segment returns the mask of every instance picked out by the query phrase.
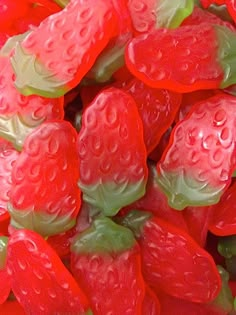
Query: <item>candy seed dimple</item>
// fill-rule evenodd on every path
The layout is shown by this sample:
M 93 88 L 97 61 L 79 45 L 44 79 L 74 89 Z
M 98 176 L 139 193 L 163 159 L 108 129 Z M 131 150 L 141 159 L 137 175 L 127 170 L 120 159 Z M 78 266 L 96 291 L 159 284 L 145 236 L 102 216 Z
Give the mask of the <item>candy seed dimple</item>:
M 160 115 L 160 111 L 158 109 L 154 109 L 149 113 L 148 120 L 150 124 L 153 124 L 158 121 Z
M 205 171 L 200 171 L 198 174 L 198 175 L 197 179 L 203 182 L 207 181 L 207 180 L 209 176 L 209 171 L 207 170 Z
M 68 30 L 64 32 L 63 32 L 61 36 L 63 39 L 63 40 L 67 41 L 71 39 L 71 38 L 75 36 L 75 31 L 73 30 Z
M 111 161 L 110 161 L 106 159 L 107 160 L 103 160 L 100 164 L 100 169 L 102 173 L 108 173 L 111 169 L 111 165 L 112 167 Z
M 78 144 L 78 153 L 80 158 L 83 159 L 85 158 L 88 152 L 86 144 L 82 141 L 81 140 Z
M 136 29 L 140 32 L 143 33 L 141 32 L 146 32 L 148 30 L 149 26 L 148 22 L 146 21 L 142 21 L 141 23 L 140 21 L 138 25 L 136 25 Z
M 30 169 L 29 171 L 30 179 L 38 179 L 39 176 L 41 171 L 41 168 L 40 164 L 33 164 Z
M 57 174 L 57 169 L 52 168 L 51 167 L 50 172 L 47 173 L 47 180 L 52 183 L 53 182 L 56 180 Z
M 27 251 L 29 251 L 31 253 L 37 253 L 38 251 L 37 245 L 31 240 L 27 240 L 26 242 L 25 240 L 25 245 L 27 249 Z
M 223 169 L 222 169 L 220 173 L 220 180 L 225 182 L 226 181 L 229 179 L 229 172 L 227 170 Z
M 166 72 L 162 69 L 161 68 L 157 69 L 157 67 L 153 65 L 150 70 L 150 73 L 153 73 L 155 76 L 155 80 L 160 81 L 166 78 L 167 76 Z
M 54 25 L 54 27 L 59 29 L 60 31 L 66 23 L 66 19 L 64 18 L 59 18 L 51 23 L 55 24 Z
M 52 60 L 50 62 L 49 60 L 46 64 L 47 69 L 49 70 L 53 69 L 51 70 L 55 69 L 56 65 L 56 62 Z
M 21 270 L 25 271 L 27 267 L 27 263 L 23 260 L 19 258 L 17 260 L 18 266 L 19 266 Z
M 91 148 L 94 154 L 96 155 L 100 155 L 102 153 L 103 149 L 103 145 L 102 140 L 100 136 L 94 136 L 96 135 L 92 136 L 91 137 L 91 142 L 90 140 L 91 146 Z
M 112 20 L 112 19 L 114 15 L 112 11 L 110 10 L 106 12 L 104 16 L 104 20 L 108 21 Z M 100 39 L 102 39 L 104 36 L 105 35 L 101 33 L 101 35 Z
M 89 29 L 86 25 L 85 27 L 82 27 L 79 32 L 80 37 L 87 37 L 85 36 L 89 34 Z
M 202 144 L 203 148 L 207 150 L 210 150 L 214 148 L 216 144 L 217 140 L 215 136 L 214 135 L 211 135 L 207 136 L 204 140 L 203 138 Z
M 123 140 L 127 140 L 128 136 L 128 129 L 127 127 L 124 123 L 120 125 L 119 130 L 119 134 L 122 139 Z
M 95 111 L 91 110 L 88 110 L 84 115 L 84 121 L 86 128 L 90 128 L 93 129 L 97 127 L 98 123 L 97 119 L 97 115 L 96 115 Z
M 60 287 L 66 290 L 70 289 L 69 288 L 69 283 L 68 282 L 64 282 L 60 284 Z
M 213 123 L 214 123 L 215 126 L 221 126 L 226 122 L 227 118 L 227 116 L 225 110 L 221 109 L 219 109 L 215 114 Z
M 143 12 L 147 10 L 147 6 L 145 2 L 143 1 L 135 1 L 137 0 L 131 2 L 132 4 L 133 9 L 137 12 Z
M 60 144 L 58 140 L 58 139 L 51 137 L 48 142 L 48 153 L 53 155 L 57 154 L 59 150 Z
M 36 277 L 38 280 L 42 280 L 44 277 L 43 272 L 39 271 L 41 270 L 37 268 L 38 269 L 33 268 L 33 273 Z
M 44 305 L 40 304 L 39 305 L 39 309 L 43 312 L 45 312 L 46 309 L 45 309 Z
M 81 12 L 80 13 L 80 18 L 84 20 L 83 23 L 87 20 L 90 19 L 93 14 L 93 10 L 89 8 L 86 9 Z
M 45 51 L 49 52 L 52 51 L 53 51 L 54 47 L 54 43 L 55 43 L 50 37 L 49 39 L 45 41 L 44 46 Z
M 56 292 L 52 289 L 54 288 L 48 288 L 47 291 L 49 296 L 53 299 L 55 299 L 57 296 Z
M 118 116 L 117 109 L 112 107 L 113 106 L 108 106 L 110 107 L 107 107 L 105 114 L 106 123 L 107 123 L 109 127 L 114 126 L 114 124 L 118 124 L 119 123 L 118 118 Z
M 116 141 L 112 141 L 108 143 L 107 148 L 108 152 L 112 154 L 114 154 L 118 151 L 119 147 L 117 142 Z
M 216 162 L 221 161 L 222 161 L 224 156 L 223 152 L 219 149 L 215 151 L 213 155 L 213 158 Z
M 229 129 L 230 128 L 224 127 L 226 128 L 223 128 L 220 134 L 220 138 L 224 141 L 228 139 L 231 135 L 231 133 Z
M 21 290 L 20 290 L 22 294 L 26 296 L 27 294 L 28 296 L 28 290 L 27 292 L 26 288 L 21 288 Z
M 22 205 L 25 201 L 25 197 L 22 193 L 17 200 L 17 205 L 20 209 Z
M 7 273 L 10 275 L 8 276 L 12 276 L 13 272 L 10 266 L 7 266 Z
M 189 157 L 189 158 L 191 162 L 191 164 L 193 164 L 197 163 L 200 159 L 200 155 L 198 151 L 194 150 L 190 152 Z
M 180 70 L 185 72 L 186 71 L 188 70 L 189 66 L 189 65 L 187 62 L 185 63 L 180 64 L 179 68 Z
M 35 287 L 34 285 L 33 290 L 37 295 L 40 295 L 41 293 L 41 287 Z
M 81 167 L 80 172 L 80 177 L 83 178 L 83 181 L 88 182 L 89 182 L 92 176 L 92 174 L 90 168 L 86 167 Z
M 27 141 L 27 148 L 26 146 L 27 151 L 30 156 L 37 156 L 39 155 L 40 147 L 37 142 L 34 138 L 28 138 Z
M 92 270 L 90 271 L 96 273 L 102 263 L 102 261 L 100 257 L 96 255 L 95 255 L 90 259 L 89 266 L 89 270 Z
M 175 163 L 179 160 L 180 156 L 179 157 L 178 150 L 176 149 L 174 149 L 169 152 L 167 157 L 168 157 L 169 164 L 170 163 Z
M 74 44 L 70 46 L 65 50 L 63 51 L 63 55 L 66 60 L 71 60 L 69 59 L 75 58 L 73 57 L 77 54 L 78 48 L 79 47 L 75 44 Z
M 121 163 L 126 165 L 126 164 L 128 165 L 131 161 L 132 155 L 130 151 L 129 150 L 125 150 L 127 151 L 122 152 L 120 156 L 120 161 Z

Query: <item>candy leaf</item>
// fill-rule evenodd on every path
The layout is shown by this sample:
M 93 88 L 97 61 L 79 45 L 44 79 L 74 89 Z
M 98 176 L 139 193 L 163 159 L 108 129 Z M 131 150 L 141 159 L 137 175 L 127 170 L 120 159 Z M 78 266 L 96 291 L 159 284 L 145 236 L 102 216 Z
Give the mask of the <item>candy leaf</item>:
M 100 217 L 95 219 L 92 225 L 87 229 L 78 235 L 73 241 L 71 249 L 72 249 L 72 252 L 79 253 L 106 253 L 110 254 L 115 253 L 120 253 L 129 249 L 133 247 L 135 243 L 135 239 L 131 231 L 127 228 L 121 226 L 115 223 L 110 219 L 106 217 Z
M 236 47 L 236 34 L 228 28 L 224 26 L 220 25 L 214 25 L 217 35 L 217 37 L 219 42 L 218 55 L 219 62 L 221 65 L 224 71 L 224 77 L 221 83 L 221 88 L 223 88 L 227 87 L 236 83 L 236 59 L 235 55 Z
M 157 1 L 156 13 L 157 17 L 156 26 L 158 28 L 166 27 L 167 28 L 175 28 L 179 26 L 185 18 L 191 14 L 193 10 L 194 6 L 194 1 L 192 0 L 181 0 L 175 1 L 163 0 L 159 0 L 161 1 Z
M 8 237 L 4 236 L 1 236 L 0 239 L 0 269 L 3 269 L 4 268 L 6 264 L 7 248 L 8 241 Z
M 66 91 L 63 87 L 67 81 L 57 80 L 56 75 L 51 74 L 41 63 L 37 60 L 37 56 L 33 54 L 27 54 L 19 43 L 17 42 L 14 55 L 11 59 L 12 65 L 15 73 L 21 73 L 21 75 L 16 77 L 15 85 L 21 92 L 23 94 L 27 96 L 33 94 L 39 94 L 46 97 L 56 97 L 64 95 Z M 21 62 L 18 61 L 21 60 Z

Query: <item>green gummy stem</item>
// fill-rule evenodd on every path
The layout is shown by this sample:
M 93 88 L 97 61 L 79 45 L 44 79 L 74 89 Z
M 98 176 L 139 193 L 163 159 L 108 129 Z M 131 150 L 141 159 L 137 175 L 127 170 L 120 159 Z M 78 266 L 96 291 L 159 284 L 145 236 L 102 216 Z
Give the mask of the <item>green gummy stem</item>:
M 5 267 L 6 263 L 7 249 L 8 241 L 8 237 L 4 236 L 1 236 L 0 239 L 0 269 L 3 269 Z
M 109 218 L 105 217 L 99 217 L 94 220 L 92 225 L 87 229 L 81 233 L 80 232 L 74 240 L 71 247 L 72 252 L 79 254 L 118 254 L 128 250 L 132 248 L 137 243 L 132 233 L 129 229 L 119 225 L 114 222 Z
M 21 210 L 15 209 L 9 202 L 8 206 L 8 210 L 10 214 L 11 218 L 11 224 L 14 228 L 19 229 L 25 228 L 36 232 L 45 237 L 55 235 L 66 231 L 72 228 L 76 224 L 76 220 L 73 216 L 73 213 L 68 213 L 65 215 L 61 215 L 55 216 L 55 214 L 49 214 L 43 211 L 33 210 L 32 209 L 26 210 Z
M 71 0 L 55 0 L 53 1 L 61 7 L 61 8 L 65 8 L 70 1 Z
M 228 283 L 229 281 L 229 274 L 223 267 L 218 265 L 217 267 L 222 281 L 221 289 L 218 295 L 211 303 L 211 305 L 224 312 L 224 313 L 227 312 L 227 314 L 231 314 L 230 313 L 233 309 L 233 305 L 234 301 L 231 290 Z
M 214 27 L 219 45 L 218 50 L 218 61 L 224 73 L 224 76 L 222 81 L 221 82 L 220 88 L 225 88 L 236 83 L 236 53 L 235 55 L 236 49 L 236 33 L 232 31 L 228 28 L 225 26 L 219 25 L 215 25 L 212 27 Z
M 218 251 L 223 257 L 227 258 L 231 258 L 234 256 L 236 256 L 236 236 L 234 235 L 230 235 L 232 236 L 227 236 L 220 239 L 218 243 L 218 248 L 217 246 Z
M 81 181 L 77 182 L 79 187 L 83 193 L 83 200 L 89 204 L 94 206 L 100 209 L 102 213 L 106 216 L 113 216 L 117 214 L 121 208 L 132 203 L 140 198 L 145 194 L 146 188 L 146 178 L 141 178 L 138 182 L 133 183 L 126 181 L 122 184 L 119 185 L 112 181 L 105 183 L 97 183 L 89 185 L 85 184 Z
M 134 234 L 136 238 L 140 238 L 142 235 L 143 228 L 147 220 L 151 219 L 152 215 L 151 213 L 147 211 L 135 210 L 131 210 L 126 216 L 119 218 L 118 217 L 118 222 L 124 226 L 131 229 Z
M 205 186 L 205 184 L 197 181 L 193 178 L 192 178 L 191 174 L 187 174 L 182 171 L 178 170 L 172 171 L 166 171 L 160 168 L 160 173 L 157 177 L 157 183 L 162 191 L 164 192 L 168 199 L 168 202 L 171 207 L 177 210 L 184 210 L 188 206 L 205 206 L 214 204 L 218 203 L 223 192 L 225 186 L 223 184 L 219 187 L 213 187 L 210 185 Z
M 161 27 L 170 28 L 177 28 L 183 21 L 183 20 L 191 14 L 194 8 L 194 0 L 180 0 L 176 1 L 164 0 L 159 0 L 161 1 L 157 1 L 157 5 L 155 9 L 157 18 L 156 28 L 163 28 Z

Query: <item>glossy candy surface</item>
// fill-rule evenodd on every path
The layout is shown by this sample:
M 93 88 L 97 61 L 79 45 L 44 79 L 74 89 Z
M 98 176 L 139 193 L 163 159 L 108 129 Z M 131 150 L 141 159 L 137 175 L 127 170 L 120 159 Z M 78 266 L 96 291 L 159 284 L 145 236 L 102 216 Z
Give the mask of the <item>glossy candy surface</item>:
M 57 255 L 40 235 L 31 231 L 23 229 L 14 233 L 11 237 L 8 244 L 7 263 L 8 272 L 11 278 L 11 287 L 18 300 L 23 306 L 27 313 L 42 314 L 49 315 L 57 312 L 87 314 L 89 306 L 87 299 L 69 272 L 62 263 Z M 30 278 L 30 286 L 27 284 Z M 51 283 L 54 284 L 52 289 Z
M 115 20 L 116 16 L 110 1 L 96 1 L 96 6 L 93 6 L 93 1 L 78 1 L 72 0 L 63 10 L 45 19 L 43 23 L 37 28 L 31 32 L 23 42 L 18 44 L 12 57 L 12 63 L 14 70 L 17 74 L 15 83 L 19 90 L 25 95 L 36 94 L 52 97 L 63 95 L 77 84 L 91 67 L 98 55 L 107 44 L 117 28 Z
M 77 144 L 80 162 L 80 173 L 79 186 L 83 193 L 84 200 L 98 208 L 104 213 L 108 215 L 114 215 L 124 206 L 143 196 L 147 180 L 146 149 L 143 138 L 143 128 L 136 104 L 130 95 L 118 89 L 110 88 L 99 93 L 92 103 L 86 108 L 82 117 L 82 127 L 79 134 Z
M 236 82 L 233 59 L 234 51 L 234 46 L 236 42 L 236 36 L 234 32 L 230 31 L 228 27 L 220 25 L 213 25 L 206 23 L 191 26 L 187 25 L 173 30 L 169 30 L 165 28 L 160 29 L 135 37 L 128 45 L 126 51 L 126 62 L 129 69 L 133 74 L 148 85 L 157 88 L 168 88 L 171 90 L 184 93 L 200 89 L 213 89 L 228 86 Z M 175 57 L 170 59 L 169 54 L 170 50 Z M 233 56 L 231 60 L 229 54 Z
M 77 136 L 75 131 L 69 123 L 65 121 L 53 121 L 44 123 L 34 130 L 25 140 L 22 152 L 16 162 L 12 175 L 12 187 L 10 193 L 10 198 L 9 209 L 11 216 L 11 225 L 17 229 L 24 228 L 32 229 L 45 236 L 53 235 L 67 230 L 74 226 L 77 215 L 79 211 L 81 201 L 80 196 L 80 191 L 77 185 L 79 176 L 78 161 L 76 147 L 76 142 Z
M 0 0 L 0 315 L 216 315 L 234 315 L 236 311 L 236 232 L 235 228 L 236 140 L 236 44 L 235 1 L 227 0 L 96 0 L 25 0 L 15 3 L 10 0 Z
M 236 104 L 235 97 L 222 93 L 194 105 L 187 116 L 177 124 L 173 131 L 169 144 L 157 166 L 159 176 L 157 180 L 161 188 L 165 191 L 168 196 L 168 200 L 171 206 L 180 210 L 191 205 L 208 205 L 217 203 L 224 192 L 230 184 L 233 171 L 235 168 L 236 157 L 235 152 L 235 132 L 234 128 L 236 120 L 235 112 Z

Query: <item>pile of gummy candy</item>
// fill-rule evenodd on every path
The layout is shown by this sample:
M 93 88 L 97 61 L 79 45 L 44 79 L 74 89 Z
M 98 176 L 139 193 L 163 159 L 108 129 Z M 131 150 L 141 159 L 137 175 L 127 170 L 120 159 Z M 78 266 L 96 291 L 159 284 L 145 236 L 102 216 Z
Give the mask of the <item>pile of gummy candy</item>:
M 232 0 L 29 0 L 0 0 L 0 315 L 219 315 L 236 314 L 236 61 L 236 1 Z

